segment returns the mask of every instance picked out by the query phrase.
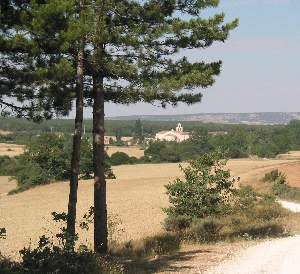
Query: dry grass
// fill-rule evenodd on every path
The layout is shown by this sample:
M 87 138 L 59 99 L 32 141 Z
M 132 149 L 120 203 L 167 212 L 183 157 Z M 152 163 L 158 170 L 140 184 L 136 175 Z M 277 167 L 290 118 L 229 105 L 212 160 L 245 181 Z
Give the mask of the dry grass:
M 23 153 L 24 152 L 23 149 L 24 146 L 20 145 L 5 143 L 0 143 L 0 156 L 2 156 L 6 155 L 10 157 L 14 157 L 15 156 Z
M 155 234 L 162 231 L 161 222 L 166 218 L 161 208 L 168 205 L 168 198 L 165 194 L 164 185 L 183 175 L 177 164 L 149 164 L 145 165 L 117 166 L 112 168 L 117 176 L 117 180 L 107 180 L 107 199 L 108 213 L 116 216 L 123 221 L 122 226 L 125 232 L 120 235 L 120 240 L 136 239 Z M 0 249 L 3 254 L 12 256 L 16 258 L 19 250 L 31 243 L 36 244 L 39 236 L 44 235 L 54 236 L 59 230 L 59 225 L 51 221 L 51 212 L 67 212 L 69 185 L 68 181 L 35 188 L 26 192 L 11 196 L 6 196 L 7 192 L 15 187 L 14 182 L 9 182 L 7 177 L 0 177 L 0 227 L 7 227 L 7 240 L 0 240 Z M 233 175 L 240 175 L 242 180 L 248 178 L 260 170 L 292 162 L 287 160 L 280 160 L 262 161 L 248 160 L 229 160 L 227 167 L 231 170 Z M 78 196 L 78 211 L 76 216 L 80 219 L 93 203 L 93 180 L 79 181 Z M 92 246 L 92 229 L 87 232 L 80 232 L 80 242 Z M 182 164 L 187 167 L 187 162 Z
M 106 150 L 109 156 L 116 152 L 123 152 L 130 156 L 130 157 L 133 156 L 139 158 L 143 156 L 144 156 L 144 150 L 142 150 L 137 147 L 108 147 L 108 149 Z
M 0 134 L 5 135 L 7 135 L 12 133 L 14 132 L 8 131 L 0 130 Z

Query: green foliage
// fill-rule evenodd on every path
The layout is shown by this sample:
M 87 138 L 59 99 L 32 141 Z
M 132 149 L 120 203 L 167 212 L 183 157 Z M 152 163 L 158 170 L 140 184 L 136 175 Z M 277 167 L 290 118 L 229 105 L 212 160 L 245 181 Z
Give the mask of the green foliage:
M 282 199 L 294 201 L 298 202 L 299 200 L 300 202 L 300 189 L 296 187 L 291 187 L 286 181 L 286 175 L 280 172 L 279 172 L 277 168 L 276 170 L 272 170 L 271 172 L 265 174 L 264 178 L 260 180 L 264 182 L 269 182 L 273 183 L 273 185 L 271 189 L 273 195 L 274 195 Z
M 80 157 L 79 174 L 79 178 L 82 179 L 88 179 L 92 178 L 93 173 L 93 152 L 92 147 L 90 143 L 87 139 L 83 139 L 81 140 Z
M 278 169 L 274 170 L 273 170 L 268 173 L 265 173 L 264 179 L 263 177 L 261 180 L 263 182 L 273 182 L 277 180 L 281 175 L 281 172 L 278 171 Z
M 190 218 L 184 215 L 177 215 L 179 216 L 169 217 L 165 219 L 163 224 L 166 231 L 170 231 L 175 232 L 182 231 L 189 227 L 190 227 L 191 223 L 192 222 Z
M 241 185 L 240 189 L 236 192 L 235 206 L 232 215 L 234 215 L 247 218 L 247 223 L 252 223 L 260 222 L 264 223 L 278 218 L 287 216 L 289 211 L 282 208 L 280 204 L 276 202 L 275 196 L 265 195 L 261 195 L 256 192 L 251 186 L 245 186 Z
M 139 159 L 138 158 L 134 156 L 130 156 L 129 159 L 130 164 L 138 164 L 139 163 Z
M 297 202 L 300 202 L 300 189 L 297 187 L 291 187 L 290 185 L 286 184 L 277 184 L 273 186 L 272 190 L 274 194 L 275 195 L 280 198 L 286 200 Z
M 157 254 L 168 254 L 168 253 L 177 251 L 180 249 L 181 243 L 180 238 L 176 237 L 175 235 L 167 234 L 165 235 L 159 235 L 152 237 L 148 237 L 144 240 L 143 249 L 143 256 L 147 256 Z
M 0 156 L 0 176 L 7 176 L 12 175 L 12 170 L 15 164 L 15 160 L 6 155 L 3 156 Z
M 52 133 L 42 133 L 41 135 L 35 138 L 35 140 L 25 147 L 25 152 L 18 157 L 12 178 L 15 179 L 20 190 L 25 190 L 33 186 L 47 184 L 55 180 L 63 180 L 68 179 L 70 167 L 68 154 L 64 149 L 64 140 Z
M 173 163 L 182 161 L 181 160 L 180 155 L 180 153 L 177 148 L 178 148 L 178 144 L 176 142 L 158 141 L 151 142 L 148 148 L 144 151 L 145 156 L 151 156 L 151 162 L 155 163 L 166 162 L 173 162 Z
M 212 135 L 208 133 L 208 131 L 205 127 L 201 127 L 199 126 L 195 128 L 192 130 L 190 138 L 191 143 L 196 155 L 199 154 L 201 155 L 208 152 L 212 151 Z
M 100 257 L 83 245 L 78 246 L 78 250 L 74 251 L 74 247 L 78 237 L 77 235 L 69 235 L 66 228 L 67 214 L 52 212 L 53 220 L 60 223 L 60 233 L 56 234 L 59 244 L 57 245 L 50 241 L 50 239 L 44 235 L 40 237 L 37 248 L 25 247 L 19 251 L 21 257 L 21 261 L 17 263 L 5 259 L 0 256 L 0 267 L 1 273 L 9 274 L 16 273 L 20 274 L 35 273 L 59 273 L 63 274 L 68 273 L 80 274 L 85 273 L 98 274 L 121 274 L 122 272 L 120 267 L 116 264 L 111 263 Z M 89 213 L 85 214 L 84 219 L 85 223 L 90 223 L 93 215 L 93 211 L 91 207 Z M 118 223 L 110 221 L 115 233 Z M 4 236 L 6 231 L 2 227 L 0 230 L 0 235 Z M 68 243 L 72 243 L 72 247 L 67 244 Z M 81 228 L 86 228 L 82 224 Z M 71 237 L 71 241 L 66 240 Z
M 166 148 L 166 141 L 161 141 L 157 140 L 159 141 L 152 142 L 149 147 L 145 150 L 144 154 L 150 156 L 152 156 L 159 155 L 160 151 L 164 148 Z
M 159 154 L 159 159 L 163 162 L 169 162 L 173 163 L 180 162 L 181 160 L 179 155 L 176 150 L 173 149 L 169 147 L 166 147 L 161 150 Z
M 232 182 L 229 181 L 230 174 L 229 170 L 223 170 L 223 168 L 226 164 L 226 160 L 220 160 L 225 156 L 219 149 L 217 151 L 205 154 L 190 162 L 190 166 L 183 168 L 180 164 L 180 169 L 184 172 L 185 180 L 187 181 L 183 181 L 178 178 L 172 183 L 165 185 L 170 202 L 173 206 L 164 209 L 169 217 L 186 216 L 191 219 L 196 218 L 203 218 L 214 215 L 220 212 L 221 208 L 229 202 L 229 198 L 234 191 Z
M 133 135 L 134 139 L 139 139 L 141 143 L 144 140 L 143 131 L 142 125 L 140 119 L 139 119 L 137 120 L 136 120 L 135 124 L 134 137 Z
M 150 163 L 151 162 L 151 158 L 148 156 L 146 155 L 139 158 L 139 163 Z
M 208 218 L 210 219 L 197 219 L 193 220 L 189 229 L 188 232 L 185 237 L 189 240 L 191 240 L 195 242 L 205 243 L 209 243 L 218 241 L 220 238 L 221 231 L 224 226 L 220 221 L 213 219 Z
M 287 184 L 286 183 L 286 178 L 285 174 L 281 174 L 281 172 L 277 179 L 274 183 L 272 189 L 272 193 L 277 196 L 281 198 L 285 198 L 289 197 L 291 192 L 292 192 L 292 188 Z
M 249 240 L 249 239 L 287 236 L 288 234 L 286 227 L 287 221 L 292 214 L 289 210 L 285 209 L 276 201 L 275 196 L 265 195 L 260 195 L 250 186 L 245 186 L 241 185 L 240 189 L 236 190 L 234 196 L 231 200 L 232 206 L 225 212 L 204 218 L 190 218 L 186 216 L 169 216 L 165 219 L 164 226 L 166 230 L 176 234 L 180 237 L 182 242 L 203 243 L 209 243 L 219 241 L 232 241 L 238 239 Z
M 116 139 L 116 140 L 115 144 L 118 145 L 123 145 L 122 137 L 123 135 L 122 129 L 118 128 L 115 133 Z
M 29 248 L 25 248 L 20 251 L 22 262 L 16 268 L 17 273 L 75 273 L 104 273 L 102 265 L 93 252 L 87 250 L 83 250 L 76 252 L 72 253 L 66 252 L 61 248 L 50 243 L 48 238 L 42 237 L 40 240 L 38 247 L 33 249 Z
M 116 152 L 111 155 L 110 160 L 111 164 L 117 166 L 115 165 L 129 164 L 130 162 L 130 158 L 126 153 L 122 152 Z
M 18 188 L 10 192 L 10 194 L 21 192 L 38 185 L 48 184 L 54 181 L 67 180 L 69 179 L 70 173 L 72 142 L 71 135 L 65 134 L 59 137 L 54 133 L 45 132 L 34 138 L 31 143 L 26 146 L 24 153 L 15 158 L 14 165 L 9 174 L 13 174 L 12 179 L 16 179 Z M 88 179 L 92 177 L 93 171 L 93 154 L 91 144 L 87 139 L 83 139 L 82 141 L 80 157 L 81 158 L 79 172 L 79 178 L 84 179 Z M 105 173 L 106 178 L 113 179 L 115 178 L 109 162 L 109 157 L 105 151 L 106 162 Z
M 264 158 L 273 158 L 279 153 L 284 153 L 296 147 L 298 140 L 290 137 L 295 135 L 297 131 L 298 123 L 293 121 L 286 125 L 237 125 L 210 123 L 205 123 L 194 121 L 177 121 L 184 124 L 184 128 L 188 131 L 193 132 L 197 128 L 203 128 L 209 131 L 226 131 L 230 133 L 234 128 L 233 134 L 221 134 L 214 135 L 208 134 L 209 138 L 206 149 L 212 150 L 217 147 L 230 151 L 226 157 L 236 158 L 247 157 L 250 155 L 257 155 Z M 74 129 L 74 121 L 69 119 L 61 119 L 46 121 L 38 124 L 22 119 L 10 118 L 0 119 L 0 128 L 4 130 L 16 131 L 14 133 L 0 136 L 4 142 L 11 142 L 21 144 L 27 144 L 34 136 L 43 132 L 50 132 L 50 127 L 56 132 L 65 132 L 72 133 Z M 105 125 L 106 135 L 114 135 L 117 129 L 121 129 L 124 136 L 131 136 L 135 129 L 135 120 L 106 120 Z M 181 160 L 190 160 L 203 153 L 203 151 L 193 145 L 190 139 L 180 143 L 176 146 L 170 145 L 178 154 Z M 153 138 L 156 132 L 164 130 L 173 127 L 176 122 L 172 121 L 149 121 L 143 120 L 143 132 L 152 135 Z M 85 135 L 90 137 L 92 129 L 92 120 L 84 120 L 82 125 L 85 125 L 87 134 Z M 243 142 L 238 141 L 239 138 L 246 138 Z M 233 142 L 231 139 L 232 135 L 236 136 Z M 155 154 L 160 153 L 157 150 Z

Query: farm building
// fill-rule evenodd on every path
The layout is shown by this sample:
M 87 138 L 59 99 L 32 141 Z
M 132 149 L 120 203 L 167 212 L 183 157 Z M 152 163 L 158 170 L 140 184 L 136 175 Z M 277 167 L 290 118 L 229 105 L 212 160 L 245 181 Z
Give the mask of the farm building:
M 181 142 L 188 139 L 190 136 L 190 132 L 185 132 L 184 133 L 183 128 L 180 123 L 177 126 L 175 132 L 173 129 L 170 131 L 162 131 L 157 133 L 155 137 L 155 140 L 159 140 L 174 141 Z

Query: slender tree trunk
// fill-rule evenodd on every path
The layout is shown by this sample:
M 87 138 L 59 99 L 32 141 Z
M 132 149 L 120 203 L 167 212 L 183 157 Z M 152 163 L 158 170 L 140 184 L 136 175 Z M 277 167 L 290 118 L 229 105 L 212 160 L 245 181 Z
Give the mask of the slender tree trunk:
M 108 239 L 107 218 L 106 195 L 105 167 L 104 148 L 104 96 L 103 77 L 101 69 L 101 64 L 98 64 L 94 71 L 95 73 L 93 77 L 93 99 L 94 103 L 93 108 L 93 158 L 94 180 L 94 251 L 103 254 L 108 252 Z M 96 14 L 95 21 L 95 37 L 101 38 L 101 30 L 100 32 L 102 17 L 101 13 L 105 1 L 99 1 L 96 9 L 95 10 Z M 103 46 L 99 40 L 94 40 L 94 48 L 95 56 L 101 56 L 103 50 Z
M 74 239 L 75 233 L 76 213 L 77 197 L 78 183 L 79 167 L 80 159 L 80 150 L 82 134 L 83 112 L 83 92 L 84 88 L 83 79 L 84 43 L 83 38 L 80 40 L 81 46 L 79 50 L 77 60 L 77 74 L 76 107 L 75 127 L 73 139 L 73 145 L 71 165 L 70 186 L 69 201 L 68 206 L 67 229 L 68 237 L 66 243 L 67 248 L 74 250 Z M 81 6 L 83 6 L 83 1 L 80 2 Z
M 94 78 L 94 95 L 93 118 L 93 154 L 94 176 L 94 251 L 98 253 L 106 253 L 108 250 L 108 241 L 107 218 L 106 195 L 105 165 L 104 154 L 104 99 L 103 80 L 102 76 L 96 75 Z

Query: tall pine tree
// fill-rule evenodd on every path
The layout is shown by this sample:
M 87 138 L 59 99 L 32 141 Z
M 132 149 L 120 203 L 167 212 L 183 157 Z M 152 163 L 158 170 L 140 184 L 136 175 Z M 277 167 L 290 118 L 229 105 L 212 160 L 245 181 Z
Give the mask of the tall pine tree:
M 147 0 L 143 1 L 125 0 L 85 0 L 83 10 L 78 9 L 83 2 L 76 0 L 34 0 L 5 1 L 12 10 L 16 11 L 22 32 L 13 31 L 9 34 L 14 37 L 2 36 L 1 40 L 6 46 L 7 68 L 14 58 L 9 47 L 15 50 L 22 44 L 24 65 L 12 68 L 17 71 L 27 67 L 26 72 L 37 78 L 29 79 L 20 77 L 19 83 L 25 82 L 22 87 L 30 86 L 25 98 L 33 101 L 33 106 L 43 111 L 43 115 L 48 118 L 52 111 L 64 114 L 65 110 L 69 109 L 71 99 L 75 97 L 76 81 L 79 76 L 78 69 L 80 52 L 82 49 L 82 82 L 84 86 L 84 103 L 93 107 L 94 192 L 94 211 L 95 215 L 94 240 L 95 251 L 102 253 L 107 252 L 107 225 L 105 167 L 104 156 L 104 102 L 112 102 L 118 104 L 129 104 L 140 102 L 155 104 L 165 107 L 169 104 L 175 107 L 180 101 L 189 105 L 201 102 L 202 95 L 200 89 L 210 87 L 220 73 L 221 61 L 209 63 L 193 61 L 184 56 L 183 49 L 206 49 L 215 41 L 226 41 L 231 30 L 237 26 L 237 20 L 224 24 L 224 14 L 218 14 L 206 19 L 200 17 L 201 10 L 218 6 L 219 0 Z M 14 84 L 9 86 L 15 76 L 5 73 L 5 82 L 2 86 L 4 69 L 1 69 L 1 90 L 7 91 L 6 98 L 10 97 L 21 88 Z M 22 101 L 17 95 L 15 99 Z M 7 15 L 9 10 L 6 5 Z M 15 7 L 21 7 L 21 11 Z M 35 83 L 35 87 L 29 85 Z

